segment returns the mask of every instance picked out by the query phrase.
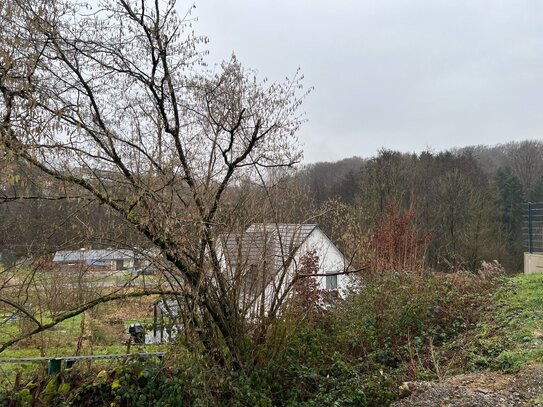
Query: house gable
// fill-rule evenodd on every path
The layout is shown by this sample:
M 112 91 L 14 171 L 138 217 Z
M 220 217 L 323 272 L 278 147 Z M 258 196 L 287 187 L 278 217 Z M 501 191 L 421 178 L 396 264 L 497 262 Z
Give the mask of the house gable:
M 319 265 L 318 274 L 332 274 L 328 280 L 327 285 L 327 277 L 323 276 L 315 277 L 319 283 L 319 288 L 324 290 L 337 288 L 342 293 L 346 292 L 351 278 L 347 275 L 337 275 L 337 273 L 345 272 L 348 267 L 348 263 L 345 257 L 337 247 L 320 228 L 316 227 L 311 233 L 298 250 L 296 255 L 298 265 L 302 256 L 308 253 L 314 251 L 319 259 Z M 335 281 L 336 283 L 332 286 L 329 285 Z
M 231 281 L 240 281 L 240 306 L 244 309 L 252 307 L 269 308 L 271 299 L 286 292 L 300 267 L 304 256 L 311 252 L 315 253 L 319 260 L 317 274 L 331 274 L 331 276 L 314 276 L 318 282 L 319 288 L 323 290 L 338 290 L 341 296 L 348 289 L 350 277 L 342 274 L 336 274 L 346 270 L 348 264 L 342 253 L 316 224 L 253 224 L 247 228 L 245 232 L 221 237 L 222 246 L 221 259 L 226 270 L 228 277 Z

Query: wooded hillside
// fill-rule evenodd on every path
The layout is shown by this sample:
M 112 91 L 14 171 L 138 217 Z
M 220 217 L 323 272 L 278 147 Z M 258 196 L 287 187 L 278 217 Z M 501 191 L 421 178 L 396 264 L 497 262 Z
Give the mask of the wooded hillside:
M 323 162 L 305 165 L 292 177 L 297 185 L 296 198 L 284 196 L 282 201 L 299 200 L 302 192 L 307 210 L 285 211 L 284 217 L 294 221 L 302 221 L 310 211 L 308 207 L 342 206 L 342 212 L 326 216 L 319 220 L 338 242 L 348 247 L 352 245 L 345 236 L 347 219 L 356 221 L 356 228 L 361 234 L 369 233 L 379 216 L 391 203 L 401 212 L 413 212 L 415 225 L 422 230 L 432 232 L 426 260 L 428 266 L 443 269 L 455 268 L 459 266 L 474 267 L 483 259 L 497 259 L 511 271 L 520 270 L 522 260 L 522 202 L 543 200 L 543 141 L 524 141 L 495 146 L 476 146 L 436 153 L 428 151 L 417 154 L 409 154 L 383 149 L 374 157 L 367 159 L 354 157 L 335 162 Z M 5 262 L 40 251 L 49 252 L 65 247 L 144 243 L 135 235 L 127 235 L 128 229 L 102 206 L 84 201 L 68 200 L 14 199 L 13 196 L 45 196 L 55 186 L 46 178 L 21 164 L 11 170 L 10 182 L 4 183 L 1 193 L 5 198 L 0 207 L 0 246 Z
M 428 151 L 417 154 L 407 154 L 389 150 L 381 150 L 376 156 L 369 159 L 353 158 L 333 163 L 318 163 L 307 166 L 299 175 L 300 182 L 307 187 L 313 200 L 319 204 L 331 199 L 338 199 L 349 206 L 366 228 L 371 228 L 378 216 L 390 203 L 402 211 L 414 211 L 416 225 L 423 230 L 431 231 L 432 236 L 427 257 L 428 266 L 444 269 L 460 266 L 471 267 L 483 259 L 497 259 L 513 271 L 520 270 L 522 262 L 522 202 L 543 200 L 543 143 L 539 141 L 523 141 L 494 146 L 476 146 L 436 153 Z

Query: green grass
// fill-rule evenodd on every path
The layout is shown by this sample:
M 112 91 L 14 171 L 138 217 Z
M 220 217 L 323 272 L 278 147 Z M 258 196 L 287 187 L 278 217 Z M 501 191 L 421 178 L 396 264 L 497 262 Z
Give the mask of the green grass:
M 55 342 L 64 343 L 73 342 L 77 337 L 79 333 L 80 327 L 81 316 L 79 315 L 59 323 L 54 329 L 44 332 L 45 338 L 47 342 Z M 21 321 L 19 319 L 14 323 L 8 322 L 0 327 L 0 343 L 7 341 L 20 335 L 22 330 Z M 46 316 L 41 317 L 42 323 L 46 323 L 50 321 L 50 317 Z M 36 326 L 30 322 L 27 322 L 33 327 Z M 26 345 L 21 345 L 22 347 L 26 347 Z
M 543 363 L 543 274 L 521 275 L 509 278 L 505 285 L 495 293 L 486 310 L 484 315 L 473 332 L 461 341 L 453 345 L 463 347 L 464 359 L 469 369 L 490 368 L 510 372 L 516 371 L 528 363 Z
M 10 347 L 0 354 L 0 358 L 17 358 L 45 356 L 49 357 L 68 356 L 74 355 L 77 347 L 78 338 L 81 334 L 80 329 L 82 316 L 78 315 L 62 322 L 50 330 L 37 334 Z M 124 344 L 129 325 L 134 322 L 152 324 L 152 316 L 142 317 L 133 320 L 129 319 L 124 319 L 119 327 L 112 331 L 107 329 L 111 326 L 107 318 L 109 312 L 105 311 L 91 317 L 93 339 L 92 350 L 89 340 L 89 320 L 86 321 L 87 326 L 80 353 L 82 355 L 124 354 L 128 347 Z M 20 364 L 8 363 L 0 363 L 0 389 L 12 387 L 17 373 L 21 373 L 23 378 L 30 378 L 37 372 L 43 372 L 45 368 L 45 363 L 24 363 Z M 0 344 L 10 339 L 19 336 L 25 324 L 20 319 L 13 323 L 9 322 L 0 327 Z M 131 345 L 131 353 L 165 351 L 167 345 Z M 91 363 L 95 367 L 112 361 L 104 361 Z M 41 319 L 44 323 L 50 320 L 50 315 L 43 315 Z
M 15 276 L 17 280 L 29 283 L 38 287 L 54 283 L 73 284 L 94 285 L 98 286 L 109 283 L 115 283 L 119 285 L 125 284 L 130 281 L 134 284 L 141 284 L 156 285 L 161 283 L 162 279 L 160 275 L 155 275 L 151 274 L 134 276 L 128 271 L 109 271 L 105 270 L 102 272 L 85 272 L 81 274 L 75 271 L 63 274 L 61 280 L 57 272 L 21 268 L 13 271 L 9 276 Z
M 78 315 L 74 317 L 61 322 L 52 329 L 44 332 L 46 342 L 54 342 L 75 344 L 80 333 L 81 315 Z M 19 319 L 14 323 L 9 322 L 0 327 L 0 343 L 16 337 L 21 334 L 21 323 Z M 122 321 L 123 325 L 123 332 L 127 333 L 130 325 L 134 323 L 140 323 L 149 328 L 153 322 L 153 317 L 151 316 L 144 317 L 131 319 L 125 319 Z M 51 320 L 50 316 L 44 316 L 41 319 L 43 324 Z M 117 337 L 112 337 L 112 340 L 121 340 Z M 3 353 L 0 356 L 2 358 Z M 167 323 L 167 318 L 165 320 Z M 26 345 L 21 346 L 26 347 Z

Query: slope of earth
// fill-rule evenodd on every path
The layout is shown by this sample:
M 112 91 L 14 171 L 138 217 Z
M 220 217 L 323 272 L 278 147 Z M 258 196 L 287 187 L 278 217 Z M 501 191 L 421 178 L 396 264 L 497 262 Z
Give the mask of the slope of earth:
M 407 383 L 402 386 L 403 394 L 412 393 L 409 397 L 400 400 L 392 405 L 395 407 L 514 407 L 543 406 L 543 367 L 539 365 L 532 365 L 522 368 L 517 374 L 505 374 L 494 372 L 473 373 L 460 375 L 449 378 L 439 383 L 419 382 Z
M 460 352 L 460 364 L 454 370 L 464 372 L 454 376 L 446 377 L 438 382 L 417 382 L 403 383 L 399 392 L 405 397 L 393 404 L 394 407 L 435 406 L 451 407 L 462 406 L 490 406 L 494 407 L 543 406 L 543 274 L 527 276 L 521 275 L 511 278 L 507 283 L 494 297 L 483 317 L 473 332 L 450 345 L 443 352 L 452 354 Z

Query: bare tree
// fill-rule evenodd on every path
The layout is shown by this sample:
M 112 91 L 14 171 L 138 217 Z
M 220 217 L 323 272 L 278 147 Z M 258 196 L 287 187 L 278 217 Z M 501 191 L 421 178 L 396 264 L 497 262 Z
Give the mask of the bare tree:
M 226 225 L 222 222 L 243 198 L 226 192 L 246 180 L 264 185 L 266 169 L 294 166 L 301 156 L 295 133 L 304 119 L 297 111 L 305 95 L 299 73 L 282 83 L 259 82 L 255 72 L 244 68 L 235 57 L 211 71 L 205 69 L 200 45 L 208 41 L 191 33 L 192 15 L 178 16 L 174 1 L 156 1 L 106 0 L 95 9 L 75 2 L 49 2 L 41 0 L 17 0 L 0 4 L 0 144 L 8 158 L 23 160 L 62 186 L 50 191 L 48 198 L 90 199 L 110 209 L 158 248 L 171 267 L 168 288 L 110 294 L 90 301 L 55 318 L 53 324 L 102 302 L 129 296 L 170 293 L 190 304 L 192 326 L 206 348 L 224 361 L 230 360 L 239 365 L 243 359 L 240 337 L 243 333 L 231 282 L 224 277 L 218 255 L 218 236 L 225 232 Z M 36 332 L 51 326 L 35 320 Z
M 543 170 L 543 142 L 536 140 L 525 140 L 527 141 L 507 143 L 504 147 L 510 165 L 515 175 L 519 178 L 526 193 L 528 199 L 532 199 L 531 195 L 538 182 L 541 182 L 541 174 Z

